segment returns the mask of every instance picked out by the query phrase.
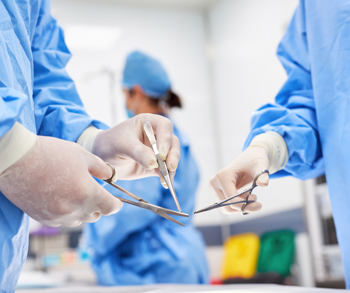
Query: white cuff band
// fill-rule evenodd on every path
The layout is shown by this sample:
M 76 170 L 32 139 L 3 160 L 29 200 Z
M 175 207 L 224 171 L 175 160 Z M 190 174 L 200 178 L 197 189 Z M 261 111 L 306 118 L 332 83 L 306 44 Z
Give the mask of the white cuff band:
M 259 146 L 264 148 L 268 150 L 269 154 L 269 173 L 272 174 L 282 169 L 287 165 L 289 157 L 288 154 L 288 149 L 283 137 L 276 132 L 272 131 L 268 131 L 268 132 L 258 135 L 254 138 L 250 144 L 250 146 Z
M 90 152 L 92 152 L 93 145 L 96 138 L 98 134 L 99 133 L 104 130 L 97 129 L 97 128 L 93 126 L 89 126 L 88 128 L 84 130 L 84 131 L 80 136 L 77 141 L 78 144 Z
M 4 171 L 10 167 L 22 158 L 35 144 L 37 140 L 37 135 L 33 133 L 27 129 L 22 125 L 20 123 L 16 122 L 12 128 L 4 135 L 0 139 L 0 178 L 6 175 L 5 174 Z
M 98 134 L 104 130 L 97 129 L 97 128 L 93 126 L 89 126 L 80 136 L 76 142 L 88 151 L 92 153 L 92 149 L 94 144 L 94 142 Z M 117 171 L 115 169 L 115 173 L 112 179 L 113 182 L 117 181 L 118 175 Z

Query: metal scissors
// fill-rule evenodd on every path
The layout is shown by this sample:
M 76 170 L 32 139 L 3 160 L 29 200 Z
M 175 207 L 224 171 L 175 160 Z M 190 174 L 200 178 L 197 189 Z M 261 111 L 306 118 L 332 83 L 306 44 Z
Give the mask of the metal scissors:
M 175 202 L 176 206 L 180 213 L 182 212 L 181 208 L 174 189 L 173 186 L 172 182 L 169 175 L 168 169 L 164 160 L 161 158 L 158 150 L 156 141 L 152 126 L 151 125 L 147 120 L 143 125 L 143 128 L 148 138 L 154 152 L 156 156 L 159 168 L 162 175 Z
M 184 217 L 189 217 L 189 215 L 184 213 L 175 211 L 157 206 L 149 203 L 143 199 L 135 195 L 123 188 L 117 185 L 113 182 L 113 178 L 115 177 L 116 171 L 114 167 L 108 163 L 105 163 L 112 168 L 113 173 L 110 179 L 104 181 L 116 188 L 124 193 L 138 201 L 136 202 L 129 200 L 116 196 L 114 197 L 116 197 L 123 202 L 126 203 L 145 209 L 147 209 L 160 216 L 166 219 L 178 224 L 182 226 L 186 226 L 185 225 L 171 217 L 169 214 Z
M 249 196 L 251 195 L 253 190 L 257 187 L 256 183 L 260 175 L 264 174 L 265 173 L 269 174 L 269 170 L 264 170 L 256 175 L 253 182 L 251 187 L 238 194 L 223 200 L 217 203 L 215 203 L 205 208 L 195 211 L 194 214 L 196 214 L 222 207 L 234 204 L 239 204 L 243 203 L 243 205 L 241 208 L 241 214 L 244 215 L 248 215 L 249 213 L 244 211 L 248 204 L 255 202 L 254 200 L 249 200 Z M 230 203 L 231 200 L 242 195 L 247 195 L 245 199 L 241 201 L 232 203 L 233 202 Z

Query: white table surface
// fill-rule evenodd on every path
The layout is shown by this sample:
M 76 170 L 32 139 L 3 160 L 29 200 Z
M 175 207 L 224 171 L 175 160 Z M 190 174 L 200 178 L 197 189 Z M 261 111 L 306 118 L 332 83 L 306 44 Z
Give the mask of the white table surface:
M 31 293 L 35 292 L 44 293 L 65 293 L 69 292 L 76 293 L 110 293 L 114 292 L 119 293 L 139 293 L 143 292 L 152 293 L 177 293 L 175 292 L 184 293 L 196 292 L 219 293 L 267 293 L 271 292 L 280 293 L 330 293 L 348 292 L 347 290 L 335 289 L 307 288 L 303 287 L 285 286 L 262 284 L 223 285 L 216 285 L 212 286 L 208 285 L 181 285 L 163 284 L 159 285 L 118 287 L 100 287 L 96 286 L 88 287 L 65 287 L 46 289 L 18 290 L 15 292 L 22 293 Z

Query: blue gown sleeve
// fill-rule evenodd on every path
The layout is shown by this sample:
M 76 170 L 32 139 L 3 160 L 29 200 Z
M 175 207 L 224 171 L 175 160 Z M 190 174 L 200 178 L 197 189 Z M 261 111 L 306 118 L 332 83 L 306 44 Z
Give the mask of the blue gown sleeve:
M 16 121 L 21 121 L 21 114 L 26 106 L 30 103 L 29 99 L 31 87 L 30 74 L 30 70 L 27 70 L 28 59 L 27 55 L 30 55 L 28 42 L 26 42 L 27 36 L 21 29 L 17 27 L 17 23 L 11 19 L 11 9 L 8 8 L 6 3 L 0 2 L 0 88 L 0 138 L 12 128 Z
M 7 133 L 20 118 L 20 114 L 27 100 L 26 95 L 16 90 L 9 88 L 1 86 L 1 79 L 0 82 L 0 137 Z M 1 59 L 0 62 L 1 65 Z
M 280 134 L 284 139 L 287 145 L 289 154 L 289 159 L 288 163 L 284 169 L 272 175 L 272 177 L 278 177 L 291 175 L 300 179 L 306 179 L 316 177 L 324 174 L 324 166 L 315 110 L 315 104 L 310 66 L 304 11 L 304 3 L 302 0 L 292 19 L 287 31 L 278 48 L 277 54 L 288 75 L 288 79 L 278 94 L 275 99 L 276 104 L 266 104 L 253 113 L 251 123 L 251 131 L 244 145 L 244 149 L 248 147 L 253 138 L 259 134 L 269 131 L 274 131 Z
M 41 5 L 38 19 L 32 43 L 32 47 L 34 68 L 34 83 L 33 94 L 35 110 L 35 120 L 38 134 L 41 135 L 55 137 L 71 141 L 76 141 L 82 132 L 91 124 L 98 128 L 104 129 L 108 128 L 106 125 L 89 117 L 79 96 L 77 90 L 73 81 L 68 74 L 65 68 L 71 56 L 71 55 L 65 43 L 63 32 L 55 20 L 50 13 L 50 1 L 44 0 Z

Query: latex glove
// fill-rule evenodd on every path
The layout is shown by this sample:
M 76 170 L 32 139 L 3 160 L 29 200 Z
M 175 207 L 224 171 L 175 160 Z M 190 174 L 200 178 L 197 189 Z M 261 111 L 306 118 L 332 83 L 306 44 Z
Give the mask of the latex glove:
M 241 188 L 251 185 L 256 175 L 262 171 L 267 170 L 272 174 L 285 167 L 288 161 L 288 150 L 283 138 L 278 134 L 274 132 L 268 132 L 255 137 L 248 148 L 238 157 L 226 167 L 217 173 L 210 181 L 210 188 L 217 200 L 220 201 L 238 194 Z M 248 204 L 244 210 L 248 212 L 254 212 L 260 210 L 262 207 L 261 203 L 257 202 L 257 197 L 255 194 L 251 194 L 248 199 L 256 202 Z M 244 203 L 221 207 L 223 213 L 228 214 L 239 211 L 240 212 Z M 263 187 L 269 185 L 269 175 L 265 172 L 257 179 L 257 185 Z M 246 196 L 233 198 L 231 202 L 238 202 L 244 200 Z
M 0 190 L 10 201 L 34 219 L 46 225 L 53 226 L 76 226 L 83 222 L 93 222 L 98 220 L 101 215 L 107 215 L 118 212 L 122 206 L 122 202 L 110 194 L 94 180 L 92 176 L 102 179 L 109 179 L 112 175 L 112 170 L 101 159 L 87 151 L 77 144 L 54 138 L 39 136 L 31 150 L 2 174 L 0 180 Z
M 152 176 L 158 176 L 162 177 L 158 168 L 156 157 L 151 147 L 148 139 L 143 130 L 143 123 L 149 121 L 153 127 L 156 138 L 159 151 L 162 159 L 166 159 L 166 163 L 171 177 L 173 178 L 180 158 L 180 144 L 178 138 L 173 133 L 173 126 L 170 120 L 160 115 L 146 114 L 140 114 L 117 125 L 107 130 L 98 133 L 94 141 L 92 149 L 92 153 L 98 156 L 103 160 L 115 166 L 118 173 L 118 179 L 127 179 L 127 180 L 147 177 Z

